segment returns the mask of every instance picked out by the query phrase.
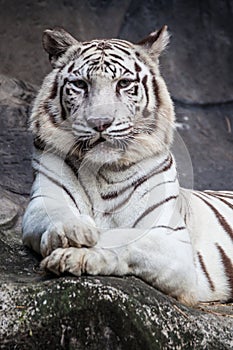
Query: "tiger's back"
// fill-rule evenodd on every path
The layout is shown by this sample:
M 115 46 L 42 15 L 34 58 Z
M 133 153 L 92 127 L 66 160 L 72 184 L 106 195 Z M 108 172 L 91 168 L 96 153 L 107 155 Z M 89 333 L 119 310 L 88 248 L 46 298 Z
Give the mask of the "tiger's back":
M 232 262 L 233 258 L 233 217 L 232 213 L 233 207 L 233 192 L 225 191 L 194 191 L 182 190 L 189 203 L 188 210 L 185 217 L 190 234 L 195 254 L 195 262 L 198 269 L 200 270 L 207 293 L 211 293 L 213 300 L 233 299 L 233 266 Z

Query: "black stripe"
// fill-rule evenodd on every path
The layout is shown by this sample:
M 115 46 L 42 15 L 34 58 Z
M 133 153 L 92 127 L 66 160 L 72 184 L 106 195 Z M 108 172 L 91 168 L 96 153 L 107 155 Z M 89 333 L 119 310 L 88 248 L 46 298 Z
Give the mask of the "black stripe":
M 136 61 L 135 64 L 135 70 L 136 72 L 140 72 L 142 70 L 140 66 Z
M 67 114 L 65 108 L 63 104 L 63 91 L 66 84 L 68 80 L 69 79 L 65 78 L 63 84 L 60 89 L 60 95 L 59 93 L 60 98 L 61 114 L 61 118 L 64 120 L 66 120 Z
M 88 63 L 84 60 L 83 59 L 83 64 L 79 67 L 78 68 L 79 71 Z M 97 64 L 99 63 L 99 59 L 95 59 L 94 61 L 94 59 L 90 62 L 92 62 L 92 65 Z M 91 68 L 91 64 L 89 61 L 89 67 L 90 65 L 89 70 Z
M 82 46 L 90 46 L 92 44 L 96 44 L 97 46 L 98 42 L 98 39 L 93 39 L 95 40 L 82 42 Z
M 134 164 L 135 165 L 133 162 L 132 164 L 126 165 L 121 166 L 115 165 L 114 164 L 109 166 L 108 169 L 113 172 L 120 172 L 118 171 L 124 172 L 131 168 Z M 114 181 L 108 179 L 103 172 L 99 172 L 99 179 L 101 179 L 105 181 L 108 185 L 110 185 L 114 184 Z M 125 183 L 123 182 L 128 181 L 133 175 L 134 177 L 137 172 L 136 169 L 134 173 L 129 175 L 125 178 L 122 179 L 124 180 L 118 181 L 118 185 L 120 183 Z M 131 185 L 125 187 L 120 190 L 120 192 L 116 192 L 119 194 L 132 186 L 132 184 L 129 184 Z
M 226 276 L 227 279 L 231 290 L 231 298 L 233 298 L 233 265 L 231 260 L 227 255 L 222 247 L 216 243 L 216 246 L 221 256 L 222 263 L 223 263 Z
M 114 211 L 112 211 L 104 212 L 104 216 L 110 215 L 115 212 L 115 211 L 119 209 L 129 201 L 134 193 L 135 193 L 135 190 L 133 190 L 128 196 L 128 197 L 123 200 L 123 201 L 113 208 Z M 113 192 L 105 195 L 101 195 L 102 199 L 112 199 L 117 197 L 119 193 L 115 192 Z M 162 226 L 162 225 L 160 226 L 152 227 L 151 229 L 160 227 L 163 228 L 168 228 L 174 231 L 176 231 L 185 229 L 187 228 L 183 226 L 181 227 L 174 228 L 167 226 Z M 119 191 L 122 193 L 125 191 Z
M 118 47 L 120 46 L 114 44 L 115 48 L 116 48 L 129 56 L 131 55 L 131 53 L 122 47 Z
M 91 57 L 98 54 L 99 55 L 98 58 L 93 58 L 93 60 L 98 60 L 99 61 L 100 56 L 101 58 L 101 53 L 97 52 L 93 52 L 95 53 L 90 54 L 87 56 L 83 58 L 83 61 L 85 65 L 89 59 L 90 60 Z
M 38 119 L 35 123 L 35 127 L 38 134 L 39 133 L 40 127 L 40 122 Z
M 115 211 L 119 209 L 129 201 L 134 193 L 136 192 L 132 191 L 129 195 L 129 196 L 125 198 L 122 202 L 117 205 L 118 206 L 113 207 L 113 211 L 104 212 L 104 216 L 110 215 L 114 213 L 115 213 Z
M 138 94 L 138 85 L 135 85 L 134 88 L 134 92 L 133 90 L 132 96 L 137 96 Z
M 120 56 L 116 54 L 111 52 L 110 55 L 110 56 L 120 60 L 123 61 L 125 60 Z
M 175 228 L 168 226 L 164 225 L 161 225 L 157 226 L 151 227 L 151 229 L 163 228 L 172 230 L 173 231 L 178 231 L 186 229 L 186 227 L 184 226 L 180 226 Z
M 146 100 L 147 100 L 145 108 L 147 108 L 149 101 L 149 96 L 147 84 L 148 77 L 149 76 L 145 75 L 142 80 L 142 84 L 143 84 L 146 96 Z
M 170 183 L 175 183 L 177 180 L 177 175 L 174 180 L 170 180 L 161 182 L 162 183 L 157 184 L 151 188 L 150 189 L 150 193 L 156 188 L 162 185 L 164 185 Z M 142 198 L 148 193 L 144 193 L 146 194 L 143 194 L 141 198 Z
M 159 174 L 166 171 L 170 169 L 173 163 L 173 161 L 172 157 L 168 157 L 170 158 L 166 158 L 166 160 L 162 163 L 162 167 L 168 160 L 170 160 L 168 164 L 161 169 L 158 168 L 161 166 L 161 165 L 154 170 L 150 173 L 137 180 L 133 183 L 134 187 L 134 190 L 141 185 L 141 184 L 149 179 L 155 175 Z
M 92 202 L 91 198 L 88 191 L 87 190 L 84 185 L 81 179 L 82 178 L 79 178 L 79 182 L 83 189 L 83 190 L 87 197 L 89 201 L 89 202 L 91 205 L 91 209 L 90 207 L 92 213 L 92 215 L 94 211 L 93 204 L 91 204 Z
M 87 51 L 92 48 L 97 46 L 96 43 L 93 44 L 83 49 L 80 53 L 80 55 L 82 55 Z
M 36 171 L 40 173 L 47 178 L 53 183 L 59 187 L 61 187 L 69 196 L 75 205 L 79 212 L 80 212 L 79 208 L 75 200 L 75 199 L 72 194 L 65 186 L 54 179 L 48 175 L 40 168 Z M 33 159 L 34 163 L 35 161 L 41 168 L 41 166 L 40 162 L 36 159 Z M 43 165 L 43 166 L 46 170 L 51 171 L 47 167 Z
M 80 213 L 80 211 L 75 200 L 75 199 L 72 194 L 65 186 L 61 184 L 57 181 L 55 180 L 40 169 L 37 171 L 47 178 L 52 182 L 63 189 L 71 199 L 75 205 L 76 207 L 79 211 Z
M 104 63 L 113 74 L 113 77 L 116 71 L 115 67 L 109 62 L 108 61 L 104 61 Z M 106 72 L 106 69 L 105 70 Z
M 79 168 L 80 164 L 79 161 L 77 166 L 74 164 L 77 162 L 77 158 L 75 157 L 69 156 L 71 155 L 67 155 L 65 159 L 65 162 L 69 168 L 70 168 L 77 179 L 78 179 L 79 174 L 78 173 Z M 73 158 L 73 161 L 72 159 Z
M 148 78 L 149 77 L 145 76 L 142 81 L 146 95 L 147 102 L 143 110 L 142 114 L 144 118 L 146 118 L 151 115 L 151 111 L 150 113 L 148 109 L 147 109 L 149 102 L 149 96 L 147 82 Z M 154 90 L 154 77 L 152 77 L 152 82 L 153 88 Z M 152 129 L 155 129 L 156 125 L 157 124 L 153 124 L 152 127 Z M 151 71 L 150 72 L 153 76 L 153 72 Z M 137 74 L 138 76 L 138 73 Z
M 161 104 L 161 99 L 159 93 L 159 88 L 155 77 L 154 74 L 152 80 L 153 89 L 155 97 L 157 104 L 157 106 L 158 108 Z M 153 74 L 153 71 L 152 73 Z
M 34 138 L 33 144 L 36 149 L 43 151 L 45 150 L 46 145 L 44 140 L 41 140 L 39 136 L 38 136 Z
M 111 200 L 117 197 L 118 197 L 119 193 L 120 192 L 114 191 L 112 192 L 110 192 L 106 194 L 101 194 L 101 198 L 104 200 Z
M 216 208 L 211 204 L 203 198 L 198 194 L 195 192 L 193 192 L 194 195 L 200 199 L 212 210 L 220 224 L 227 233 L 228 233 L 232 240 L 233 240 L 233 230 L 229 224 L 228 224 L 226 220 Z
M 145 210 L 137 219 L 133 225 L 132 228 L 136 227 L 137 224 L 148 215 L 153 211 L 162 205 L 174 199 L 177 199 L 178 196 L 177 195 L 175 196 L 171 196 L 165 199 L 158 203 L 157 203 L 150 207 Z
M 51 100 L 55 99 L 57 95 L 58 85 L 58 76 L 56 76 L 52 86 L 51 91 L 49 98 Z
M 133 181 L 130 185 L 127 186 L 122 188 L 121 190 L 112 192 L 108 194 L 102 195 L 101 194 L 102 199 L 106 199 L 106 200 L 115 198 L 129 189 L 129 188 L 134 187 L 134 192 L 138 186 L 139 187 L 142 183 L 143 183 L 148 180 L 155 175 L 156 175 L 168 170 L 172 166 L 173 162 L 173 160 L 171 156 L 169 154 L 169 157 L 167 158 L 160 164 L 148 174 L 143 176 L 142 177 L 138 179 Z M 109 184 L 109 181 L 102 175 L 104 174 L 100 174 L 100 177 L 106 182 Z M 168 162 L 169 159 L 169 163 L 167 165 L 166 163 Z M 129 180 L 129 178 L 125 179 L 128 180 Z M 132 166 L 131 164 L 129 168 Z M 163 165 L 164 167 L 162 168 L 161 168 Z M 164 164 L 166 164 L 165 167 L 164 165 Z M 124 169 L 127 170 L 128 168 Z M 118 171 L 120 170 L 119 168 Z
M 126 72 L 133 74 L 133 72 L 132 71 L 128 69 L 119 62 L 113 59 L 111 59 L 112 62 L 118 65 L 124 69 L 124 73 L 128 73 Z
M 111 200 L 116 198 L 131 187 L 134 186 L 133 190 L 126 199 L 122 202 L 116 207 L 114 207 L 114 210 L 118 209 L 123 204 L 124 204 L 131 198 L 134 193 L 136 188 L 142 184 L 144 182 L 154 175 L 158 174 L 170 168 L 172 164 L 172 157 L 170 161 L 170 162 L 167 166 L 162 169 L 159 170 L 159 172 L 153 171 L 148 175 L 150 176 L 145 176 L 135 181 L 127 187 L 124 188 L 117 192 L 117 191 L 112 192 L 104 194 L 101 194 L 101 198 L 104 200 Z M 165 181 L 167 182 L 162 182 L 164 183 L 173 182 L 175 181 Z M 165 162 L 161 163 L 164 164 L 167 160 L 166 158 Z M 110 214 L 107 212 L 103 214 Z M 157 184 L 155 187 L 158 186 Z M 155 169 L 158 170 L 158 168 Z
M 50 101 L 48 100 L 46 101 L 45 101 L 43 105 L 45 113 L 48 114 L 49 118 L 51 122 L 54 126 L 57 126 L 56 116 L 57 115 L 53 113 L 50 109 L 49 103 Z
M 231 209 L 233 209 L 233 205 L 228 202 L 228 201 L 221 197 L 226 197 L 224 196 L 219 196 L 216 194 L 214 194 L 208 193 L 209 196 L 213 196 L 216 200 L 217 199 L 222 202 L 226 205 Z M 203 192 L 202 195 L 205 195 Z M 227 197 L 225 198 L 230 198 L 228 197 Z M 231 199 L 233 199 L 232 197 Z
M 224 194 L 219 192 L 214 192 L 214 195 L 213 193 L 208 191 L 204 191 L 203 193 L 209 195 L 211 195 L 219 197 L 228 198 L 232 200 L 233 200 L 233 192 L 232 195 L 228 194 L 229 193 Z
M 76 62 L 73 62 L 68 69 L 68 73 L 69 73 L 73 70 L 75 63 Z
M 202 256 L 200 252 L 197 252 L 198 259 L 201 267 L 207 279 L 211 290 L 214 291 L 215 291 L 215 286 L 211 278 L 204 262 L 203 256 Z
M 118 46 L 122 48 L 130 49 L 133 47 L 127 42 L 122 42 L 122 39 L 121 41 L 116 39 L 112 39 L 111 42 L 112 42 L 114 46 L 118 47 Z
M 36 196 L 32 196 L 30 199 L 30 201 L 31 201 L 38 198 L 52 198 L 45 195 L 34 195 Z
M 133 127 L 129 126 L 124 128 L 123 128 L 119 130 L 115 130 L 111 131 L 111 134 L 115 134 L 119 132 L 119 131 L 122 132 L 129 130 Z M 120 123 L 117 125 L 121 125 L 121 123 Z

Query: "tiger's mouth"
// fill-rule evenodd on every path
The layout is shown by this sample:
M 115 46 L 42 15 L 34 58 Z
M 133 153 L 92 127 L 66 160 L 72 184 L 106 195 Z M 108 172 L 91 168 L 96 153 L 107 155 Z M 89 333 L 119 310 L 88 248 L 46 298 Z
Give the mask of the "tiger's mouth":
M 93 148 L 96 146 L 105 142 L 105 143 L 110 141 L 107 140 L 107 139 L 101 136 L 97 139 L 97 140 L 90 144 L 90 147 Z
M 126 149 L 127 144 L 126 140 L 114 138 L 115 137 L 104 137 L 104 136 L 100 134 L 101 135 L 97 138 L 99 139 L 93 140 L 88 142 L 88 147 L 89 149 L 93 149 L 95 148 L 101 150 L 101 149 L 105 149 L 107 150 L 108 148 L 112 150 L 112 149 L 116 150 L 123 151 Z
M 100 154 L 103 152 L 106 153 L 114 151 L 115 152 L 119 152 L 121 153 L 126 151 L 127 149 L 128 143 L 130 142 L 130 138 L 122 138 L 124 137 L 118 138 L 103 135 L 100 133 L 98 137 L 89 138 L 87 139 L 77 138 L 76 145 L 75 147 L 78 152 L 85 153 L 91 151 L 95 151 Z

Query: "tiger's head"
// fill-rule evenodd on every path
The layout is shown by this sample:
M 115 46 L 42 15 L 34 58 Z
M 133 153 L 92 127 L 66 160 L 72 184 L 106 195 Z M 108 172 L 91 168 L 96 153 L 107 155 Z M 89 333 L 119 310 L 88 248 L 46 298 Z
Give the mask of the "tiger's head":
M 63 155 L 72 154 L 81 159 L 85 157 L 94 162 L 102 162 L 124 164 L 128 164 L 153 155 L 162 153 L 168 150 L 172 141 L 174 114 L 173 105 L 163 79 L 160 74 L 159 67 L 159 56 L 169 42 L 169 35 L 165 25 L 161 30 L 152 33 L 138 44 L 133 44 L 127 41 L 118 39 L 102 40 L 93 40 L 89 42 L 79 42 L 62 29 L 46 30 L 43 36 L 43 47 L 49 55 L 53 70 L 46 78 L 35 101 L 30 121 L 31 129 L 34 135 L 36 147 L 45 146 Z

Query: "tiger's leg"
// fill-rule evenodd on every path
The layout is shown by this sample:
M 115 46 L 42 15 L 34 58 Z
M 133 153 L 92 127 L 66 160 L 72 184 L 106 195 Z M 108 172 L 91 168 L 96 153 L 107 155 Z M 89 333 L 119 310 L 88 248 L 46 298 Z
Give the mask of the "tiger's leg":
M 78 212 L 72 211 L 69 207 L 58 205 L 55 199 L 46 198 L 40 199 L 38 199 L 33 201 L 28 207 L 25 213 L 23 221 L 23 243 L 33 249 L 44 257 L 49 255 L 51 252 L 59 247 L 83 247 L 81 246 L 92 247 L 98 242 L 99 233 L 94 221 L 89 215 L 83 215 Z M 51 203 L 60 214 L 55 215 L 53 211 L 50 212 L 44 208 L 49 207 Z
M 156 229 L 143 236 L 134 242 L 114 248 L 103 248 L 99 247 L 91 248 L 77 248 L 57 249 L 49 256 L 43 260 L 41 266 L 57 274 L 59 274 L 67 271 L 77 276 L 86 273 L 92 275 L 115 275 L 119 276 L 128 275 L 135 275 L 164 292 L 175 297 L 182 302 L 190 305 L 197 302 L 197 280 L 190 241 L 185 238 L 181 240 L 166 234 L 161 230 Z M 116 229 L 107 232 L 109 235 L 116 236 L 118 231 Z M 129 229 L 132 233 L 139 230 Z
M 43 160 L 38 167 L 38 172 L 33 185 L 30 201 L 24 215 L 22 226 L 23 230 L 23 240 L 24 244 L 33 249 L 44 257 L 49 255 L 54 250 L 60 247 L 66 248 L 71 246 L 75 247 L 79 247 L 83 246 L 90 247 L 94 246 L 98 242 L 99 232 L 93 219 L 89 214 L 88 209 L 84 207 L 85 202 L 82 197 L 63 186 L 64 181 L 69 182 L 71 188 L 77 188 L 79 185 L 76 178 L 72 178 L 70 171 L 61 160 L 57 157 L 54 162 L 48 160 L 46 164 L 45 159 L 50 156 L 46 154 Z M 56 157 L 52 154 L 51 159 Z M 59 176 L 62 172 L 63 178 Z

